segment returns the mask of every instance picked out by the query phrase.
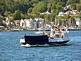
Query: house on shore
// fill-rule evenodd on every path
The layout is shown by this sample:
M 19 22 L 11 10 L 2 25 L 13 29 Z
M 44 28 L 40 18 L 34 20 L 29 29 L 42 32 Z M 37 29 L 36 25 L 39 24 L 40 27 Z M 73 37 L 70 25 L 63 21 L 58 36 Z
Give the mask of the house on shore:
M 21 29 L 32 30 L 38 30 L 40 27 L 42 30 L 44 23 L 44 19 L 40 18 L 30 19 L 32 18 L 28 19 L 15 20 L 16 27 Z
M 66 25 L 70 27 L 80 27 L 81 25 L 81 20 L 78 16 L 80 12 L 78 10 L 74 10 L 70 9 L 70 7 L 68 5 L 67 7 L 63 9 L 63 10 L 59 12 L 58 17 L 60 17 L 60 19 L 57 18 L 57 20 L 60 20 L 56 23 L 60 22 L 62 20 L 63 21 L 62 24 L 63 26 Z M 59 24 L 60 24 L 61 23 L 59 23 Z

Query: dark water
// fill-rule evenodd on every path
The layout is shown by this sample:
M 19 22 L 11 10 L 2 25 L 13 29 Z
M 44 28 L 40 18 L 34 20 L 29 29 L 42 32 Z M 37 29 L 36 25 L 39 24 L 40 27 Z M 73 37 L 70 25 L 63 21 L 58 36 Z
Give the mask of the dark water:
M 0 32 L 0 61 L 81 61 L 81 31 L 71 31 L 69 34 L 69 36 L 71 40 L 71 41 L 66 44 L 68 45 L 62 46 L 54 46 L 50 47 L 52 46 L 46 47 L 33 47 L 27 48 L 21 47 L 19 43 L 19 39 L 23 36 L 24 36 L 25 33 L 29 35 L 30 35 L 30 33 L 34 34 L 31 32 Z

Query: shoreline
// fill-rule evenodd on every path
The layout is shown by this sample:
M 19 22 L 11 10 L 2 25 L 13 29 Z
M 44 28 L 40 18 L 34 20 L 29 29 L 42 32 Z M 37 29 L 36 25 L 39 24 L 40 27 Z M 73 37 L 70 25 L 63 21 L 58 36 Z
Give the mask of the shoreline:
M 0 31 L 1 32 L 21 32 L 32 31 L 40 31 L 38 30 L 3 30 L 5 31 Z M 68 29 L 68 31 L 81 31 L 81 29 Z M 51 31 L 49 30 L 39 30 L 42 31 Z

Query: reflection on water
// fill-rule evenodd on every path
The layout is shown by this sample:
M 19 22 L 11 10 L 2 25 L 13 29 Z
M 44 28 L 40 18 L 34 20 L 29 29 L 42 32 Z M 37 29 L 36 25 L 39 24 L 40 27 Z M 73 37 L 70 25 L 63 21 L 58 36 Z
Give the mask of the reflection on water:
M 81 31 L 70 31 L 69 36 L 70 40 L 66 45 L 60 46 L 55 46 L 41 47 L 35 47 L 25 48 L 21 47 L 19 43 L 19 39 L 26 34 L 29 35 L 34 34 L 34 32 L 0 32 L 0 61 L 81 61 Z

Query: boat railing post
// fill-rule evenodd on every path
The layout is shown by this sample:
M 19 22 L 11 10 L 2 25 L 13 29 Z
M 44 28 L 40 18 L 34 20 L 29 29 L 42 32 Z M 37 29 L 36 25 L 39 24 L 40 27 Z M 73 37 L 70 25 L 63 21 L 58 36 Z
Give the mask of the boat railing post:
M 67 28 L 64 33 L 64 38 L 65 40 L 69 40 L 68 32 Z

